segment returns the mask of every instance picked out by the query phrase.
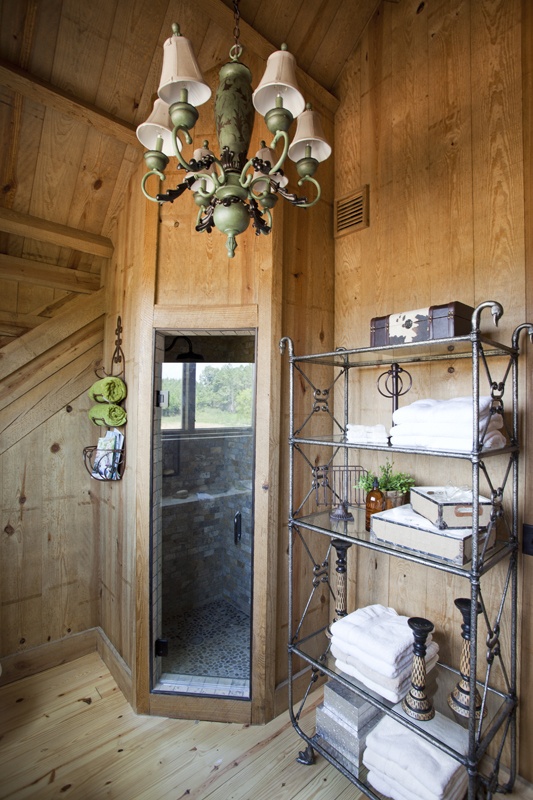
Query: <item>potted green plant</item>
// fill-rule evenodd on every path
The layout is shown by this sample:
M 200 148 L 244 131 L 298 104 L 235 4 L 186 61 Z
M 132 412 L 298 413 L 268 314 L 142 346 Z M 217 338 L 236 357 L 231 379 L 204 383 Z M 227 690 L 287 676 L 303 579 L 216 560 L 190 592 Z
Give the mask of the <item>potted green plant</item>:
M 379 471 L 379 475 L 369 472 L 361 476 L 355 488 L 359 488 L 367 493 L 371 491 L 377 478 L 378 483 L 378 487 L 383 494 L 385 499 L 385 508 L 401 505 L 406 502 L 406 497 L 411 487 L 415 485 L 416 481 L 414 477 L 408 473 L 402 472 L 394 472 L 392 463 L 387 461 L 385 465 L 380 466 Z

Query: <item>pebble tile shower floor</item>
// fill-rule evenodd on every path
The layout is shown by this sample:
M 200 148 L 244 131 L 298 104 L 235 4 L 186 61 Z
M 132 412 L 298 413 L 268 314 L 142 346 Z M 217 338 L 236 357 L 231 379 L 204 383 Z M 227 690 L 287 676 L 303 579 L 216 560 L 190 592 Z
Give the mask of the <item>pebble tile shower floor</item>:
M 161 660 L 163 673 L 157 690 L 200 694 L 209 694 L 239 697 L 249 697 L 250 661 L 250 618 L 225 600 L 220 599 L 182 614 L 176 614 L 163 620 L 163 630 L 169 644 L 169 655 Z

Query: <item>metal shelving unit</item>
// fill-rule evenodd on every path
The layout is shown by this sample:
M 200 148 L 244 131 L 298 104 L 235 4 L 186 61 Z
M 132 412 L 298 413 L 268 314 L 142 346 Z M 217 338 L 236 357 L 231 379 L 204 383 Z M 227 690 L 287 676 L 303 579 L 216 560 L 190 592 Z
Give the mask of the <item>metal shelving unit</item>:
M 288 611 L 289 705 L 293 726 L 307 745 L 297 758 L 303 764 L 312 764 L 318 751 L 369 797 L 380 800 L 361 774 L 354 774 L 319 735 L 306 733 L 299 724 L 311 690 L 322 677 L 335 681 L 418 734 L 461 763 L 468 769 L 468 800 L 512 790 L 516 772 L 516 720 L 518 497 L 519 426 L 518 421 L 518 363 L 520 334 L 526 331 L 533 342 L 533 325 L 526 323 L 515 329 L 510 346 L 498 343 L 480 332 L 480 318 L 484 309 L 490 309 L 495 325 L 503 313 L 501 304 L 491 300 L 478 306 L 472 315 L 472 332 L 466 336 L 387 347 L 373 347 L 297 356 L 290 338 L 282 338 L 279 349 L 289 355 L 289 607 Z M 330 651 L 329 625 L 315 631 L 309 614 L 315 592 L 326 584 L 337 618 L 346 614 L 347 550 L 362 547 L 465 578 L 470 588 L 470 716 L 462 720 L 454 715 L 445 701 L 461 674 L 453 665 L 440 664 L 432 671 L 434 707 L 465 729 L 468 745 L 466 756 L 433 737 L 422 725 L 399 713 L 399 708 L 337 669 Z M 474 498 L 480 494 L 480 476 L 484 477 L 491 491 L 491 524 L 498 528 L 497 544 L 489 552 L 478 546 L 479 508 L 474 502 L 472 518 L 472 560 L 461 567 L 423 554 L 373 542 L 365 529 L 364 508 L 360 498 L 351 498 L 347 479 L 344 483 L 344 497 L 338 487 L 331 493 L 331 508 L 309 508 L 319 488 L 321 498 L 327 495 L 329 471 L 333 468 L 349 471 L 349 456 L 353 461 L 354 451 L 380 451 L 390 456 L 399 453 L 469 461 L 471 465 L 471 486 Z M 484 451 L 478 434 L 473 435 L 472 452 L 454 452 L 390 446 L 354 444 L 347 441 L 349 375 L 352 370 L 387 368 L 400 372 L 398 365 L 412 365 L 465 358 L 471 360 L 473 411 L 473 432 L 478 432 L 480 387 L 491 396 L 492 406 L 505 416 L 508 445 L 500 449 Z M 498 609 L 491 611 L 485 603 L 483 584 L 495 566 L 502 563 L 505 575 Z M 309 559 L 311 580 L 308 599 L 294 576 L 295 546 Z M 296 426 L 295 381 L 312 392 L 311 406 Z M 296 712 L 293 682 L 302 672 L 302 663 L 309 673 L 309 683 Z M 327 464 L 317 468 L 305 449 L 317 445 L 331 453 Z M 309 471 L 309 490 L 296 497 L 295 470 Z M 510 755 L 509 775 L 504 783 L 500 778 L 500 763 L 505 745 Z M 484 665 L 478 664 L 477 645 L 483 624 L 485 628 L 486 656 Z M 317 417 L 331 424 L 332 435 L 314 435 Z M 342 392 L 342 417 L 338 420 L 333 407 L 333 393 Z M 480 719 L 475 719 L 475 689 L 481 694 L 483 711 Z M 491 743 L 497 754 L 491 756 L 489 769 L 479 767 Z M 497 663 L 502 687 L 493 685 L 493 667 Z M 314 368 L 332 368 L 319 371 L 326 384 L 312 380 Z M 391 395 L 394 409 L 402 392 L 397 385 Z M 502 377 L 495 381 L 490 364 L 498 364 Z M 478 602 L 483 610 L 478 618 Z

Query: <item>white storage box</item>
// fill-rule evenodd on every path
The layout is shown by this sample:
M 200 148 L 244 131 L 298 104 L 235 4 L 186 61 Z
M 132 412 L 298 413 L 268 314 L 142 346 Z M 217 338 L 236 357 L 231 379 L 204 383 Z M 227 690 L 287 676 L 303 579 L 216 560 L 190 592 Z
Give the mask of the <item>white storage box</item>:
M 472 494 L 470 490 L 447 486 L 418 486 L 410 488 L 412 510 L 423 516 L 439 529 L 454 528 L 472 528 L 473 505 Z M 480 527 L 486 527 L 489 523 L 491 511 L 491 500 L 485 497 L 478 496 L 479 522 Z

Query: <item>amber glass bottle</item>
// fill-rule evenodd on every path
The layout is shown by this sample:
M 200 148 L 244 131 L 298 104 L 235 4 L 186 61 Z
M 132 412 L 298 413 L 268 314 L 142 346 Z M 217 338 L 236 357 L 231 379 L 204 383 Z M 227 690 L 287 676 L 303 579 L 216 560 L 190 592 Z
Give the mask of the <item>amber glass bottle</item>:
M 378 479 L 375 477 L 373 487 L 367 494 L 366 499 L 366 505 L 365 526 L 367 531 L 370 531 L 370 518 L 372 514 L 382 511 L 384 507 L 384 496 L 379 488 Z

